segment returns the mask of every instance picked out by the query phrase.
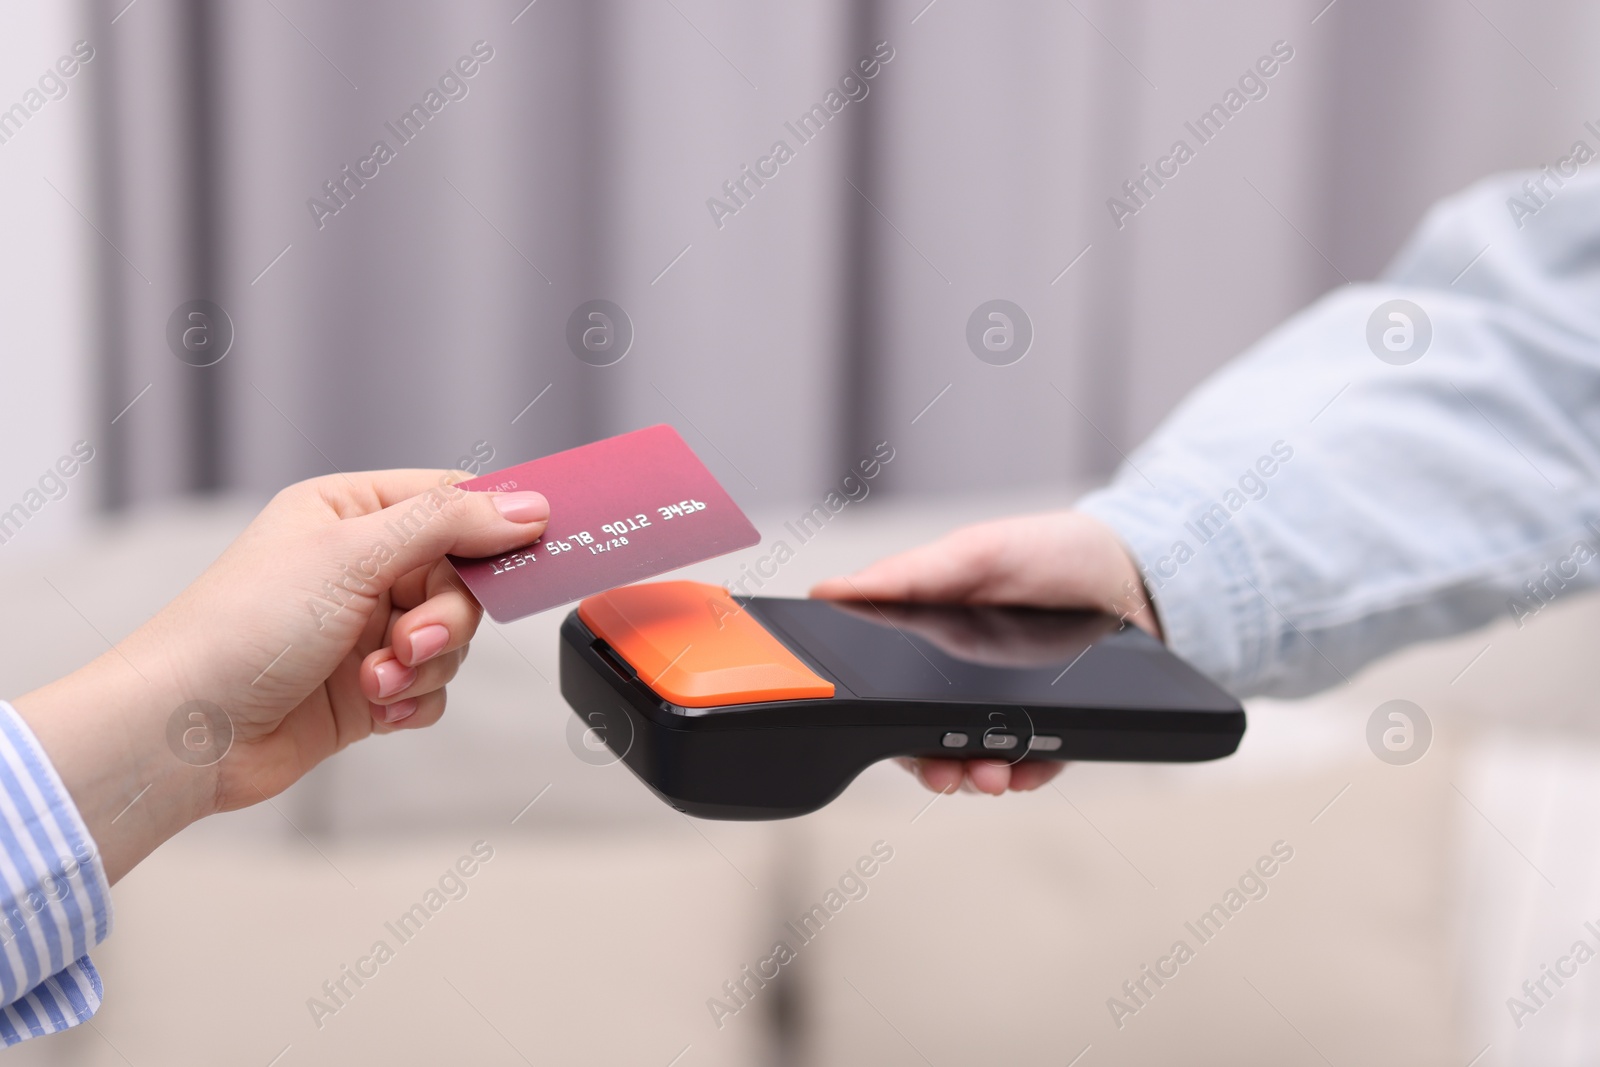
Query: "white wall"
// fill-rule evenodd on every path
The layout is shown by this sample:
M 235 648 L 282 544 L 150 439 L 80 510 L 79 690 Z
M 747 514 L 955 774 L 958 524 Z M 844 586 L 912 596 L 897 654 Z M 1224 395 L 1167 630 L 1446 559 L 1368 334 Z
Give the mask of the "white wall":
M 0 512 L 22 500 L 44 471 L 81 439 L 99 445 L 104 438 L 93 408 L 91 338 L 88 295 L 94 243 L 101 240 L 78 210 L 92 215 L 93 200 L 85 164 L 91 81 L 98 73 L 92 61 L 66 81 L 66 96 L 45 102 L 0 149 Z M 74 5 L 10 2 L 0 5 L 0 110 L 22 101 L 44 73 L 80 39 L 99 37 L 81 28 Z M 95 502 L 94 462 L 69 481 L 66 496 L 46 504 L 0 552 L 31 554 L 83 522 Z

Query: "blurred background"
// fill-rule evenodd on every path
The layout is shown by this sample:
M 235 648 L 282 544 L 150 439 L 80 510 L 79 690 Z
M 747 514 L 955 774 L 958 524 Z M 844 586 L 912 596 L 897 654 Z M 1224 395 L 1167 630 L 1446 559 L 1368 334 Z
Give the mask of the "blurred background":
M 286 482 L 341 469 L 510 463 L 660 421 L 674 424 L 770 538 L 884 439 L 897 453 L 875 486 L 767 589 L 782 594 L 975 518 L 1064 504 L 1099 482 L 1195 383 L 1321 292 L 1378 273 L 1431 202 L 1486 174 L 1555 160 L 1600 116 L 1600 10 L 1576 2 L 1316 0 L 1198 4 L 1164 0 L 822 0 L 778 6 L 715 0 L 487 0 L 327 5 L 304 0 L 3 0 L 0 30 L 0 502 L 9 505 L 80 439 L 96 450 L 84 473 L 0 549 L 1 693 L 15 696 L 87 660 L 158 609 Z M 1256 703 L 1241 754 L 1215 767 L 1075 767 L 1055 788 L 1008 799 L 929 798 L 895 767 L 874 768 L 823 814 L 775 825 L 691 823 L 654 800 L 620 767 L 587 764 L 567 742 L 569 715 L 554 688 L 556 612 L 484 633 L 438 729 L 361 746 L 269 805 L 193 828 L 118 885 L 118 932 L 98 954 L 109 996 L 94 1025 L 12 1054 L 21 1063 L 522 1063 L 1147 1063 L 1578 1063 L 1600 1045 L 1597 978 L 1583 973 L 1519 1029 L 1505 1002 L 1596 919 L 1593 604 L 1573 598 L 1523 630 L 1497 629 L 1402 653 L 1314 701 Z M 1266 900 L 1120 1030 L 1105 1004 L 1278 839 L 1298 849 Z M 478 886 L 333 1018 L 316 1025 L 306 1003 L 478 839 L 497 849 Z M 705 1006 L 877 840 L 897 850 L 875 883 L 777 983 L 719 1029 Z M 1120 225 L 1107 205 L 1263 56 L 1279 56 L 1265 91 Z M 1364 746 L 1365 717 L 1391 698 L 1416 700 L 1434 718 L 1435 750 L 1409 768 L 1383 765 Z M 991 299 L 1015 304 L 1019 355 L 972 348 L 968 320 Z M 612 348 L 574 342 L 603 299 Z M 759 548 L 687 572 L 722 582 Z

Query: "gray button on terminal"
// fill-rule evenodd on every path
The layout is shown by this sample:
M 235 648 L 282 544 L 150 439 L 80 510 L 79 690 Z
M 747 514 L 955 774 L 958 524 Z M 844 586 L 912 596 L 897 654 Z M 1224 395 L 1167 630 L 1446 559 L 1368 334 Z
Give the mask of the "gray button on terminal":
M 1016 747 L 1018 743 L 1017 735 L 1000 732 L 988 732 L 983 739 L 984 748 L 1004 750 Z
M 947 748 L 959 748 L 964 747 L 968 744 L 969 738 L 966 733 L 952 731 L 944 734 L 942 738 L 942 745 Z

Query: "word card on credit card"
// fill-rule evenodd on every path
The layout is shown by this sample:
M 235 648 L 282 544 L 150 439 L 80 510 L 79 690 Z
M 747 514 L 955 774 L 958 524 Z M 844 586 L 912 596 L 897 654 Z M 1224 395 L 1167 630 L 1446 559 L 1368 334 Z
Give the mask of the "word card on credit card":
M 468 491 L 537 490 L 550 501 L 551 517 L 544 535 L 532 545 L 500 556 L 481 559 L 450 558 L 452 565 L 493 620 L 504 623 L 683 566 L 757 544 L 761 535 L 673 428 L 662 424 L 592 443 L 458 483 Z

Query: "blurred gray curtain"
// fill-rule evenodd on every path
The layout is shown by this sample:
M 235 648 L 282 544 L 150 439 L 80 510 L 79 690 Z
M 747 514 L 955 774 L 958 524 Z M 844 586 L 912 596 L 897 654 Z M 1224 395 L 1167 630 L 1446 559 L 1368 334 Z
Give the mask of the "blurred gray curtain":
M 1520 56 L 1488 19 L 1515 24 L 1504 7 L 1360 0 L 1193 5 L 1160 0 L 818 0 L 787 6 L 720 0 L 488 0 L 327 5 L 310 0 L 94 0 L 87 17 L 105 60 L 94 148 L 99 186 L 101 405 L 109 417 L 150 386 L 114 429 L 108 505 L 225 488 L 264 492 L 310 474 L 377 466 L 454 464 L 488 441 L 499 465 L 658 421 L 673 422 L 736 496 L 747 504 L 817 495 L 880 438 L 896 446 L 890 491 L 973 491 L 1021 484 L 1067 488 L 1104 475 L 1194 382 L 1318 292 L 1378 270 L 1429 201 L 1489 168 L 1549 156 L 1573 118 L 1551 104 L 1534 63 L 1571 71 L 1576 57 Z M 1258 101 L 1123 230 L 1111 225 L 1105 201 L 1280 38 L 1297 52 Z M 980 363 L 964 341 L 968 315 L 993 297 L 1019 303 L 1034 323 L 1033 350 L 1009 368 Z M 233 321 L 234 347 L 215 367 L 188 367 L 168 349 L 168 319 L 189 300 L 217 302 Z M 568 317 L 593 298 L 620 304 L 633 324 L 632 349 L 610 367 L 580 362 L 566 344 Z M 883 40 L 894 51 L 869 88 L 804 145 L 788 129 Z M 388 131 L 479 43 L 491 56 L 407 144 Z M 782 138 L 795 157 L 720 221 L 706 204 Z M 396 155 L 362 184 L 347 178 L 384 138 Z M 307 204 L 340 181 L 348 203 L 319 220 Z M 1539 18 L 1577 19 L 1566 3 Z

